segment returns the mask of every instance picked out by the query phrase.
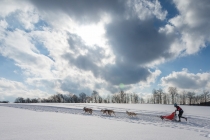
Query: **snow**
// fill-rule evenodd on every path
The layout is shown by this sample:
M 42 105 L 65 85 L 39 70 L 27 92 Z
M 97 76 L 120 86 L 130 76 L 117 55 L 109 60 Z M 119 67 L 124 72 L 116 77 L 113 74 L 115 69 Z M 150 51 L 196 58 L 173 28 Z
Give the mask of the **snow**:
M 42 140 L 46 139 L 55 140 L 61 139 L 64 140 L 71 139 L 84 140 L 82 139 L 90 140 L 104 140 L 111 139 L 120 140 L 125 139 L 134 140 L 138 139 L 147 140 L 161 139 L 162 140 L 171 140 L 184 139 L 186 140 L 197 139 L 201 140 L 210 139 L 210 107 L 185 106 L 181 106 L 184 110 L 184 116 L 188 117 L 188 121 L 182 120 L 181 123 L 169 121 L 163 121 L 156 116 L 161 114 L 162 115 L 169 114 L 176 109 L 171 105 L 134 104 L 63 104 L 54 104 L 0 104 L 0 139 L 9 140 L 13 139 L 18 140 L 24 139 L 35 140 L 39 139 Z M 104 115 L 99 111 L 104 108 L 114 109 L 116 116 L 110 116 Z M 125 110 L 137 112 L 137 117 L 131 118 L 125 114 Z M 93 109 L 93 115 L 85 114 L 82 110 L 85 106 Z

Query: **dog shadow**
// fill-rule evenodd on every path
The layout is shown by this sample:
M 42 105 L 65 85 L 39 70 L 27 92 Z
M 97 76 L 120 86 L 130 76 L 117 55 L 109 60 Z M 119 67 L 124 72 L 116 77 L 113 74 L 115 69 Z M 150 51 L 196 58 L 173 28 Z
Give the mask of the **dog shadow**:
M 138 116 L 132 117 L 128 116 L 127 118 L 131 119 L 132 120 L 139 120 L 139 117 Z

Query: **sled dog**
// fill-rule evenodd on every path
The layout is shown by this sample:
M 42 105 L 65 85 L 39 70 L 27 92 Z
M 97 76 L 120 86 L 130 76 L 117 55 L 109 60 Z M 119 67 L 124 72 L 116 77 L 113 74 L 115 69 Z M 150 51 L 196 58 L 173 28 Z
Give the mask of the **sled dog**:
M 113 114 L 116 116 L 114 111 L 113 110 L 103 109 L 100 111 L 103 112 L 104 115 L 106 113 L 107 116 L 109 113 L 110 117 L 112 113 Z
M 127 112 L 125 113 L 129 116 L 133 117 L 137 115 L 136 113 L 132 112 L 125 111 Z
M 85 110 L 85 114 L 87 112 L 91 114 L 92 114 L 92 110 L 93 109 L 89 108 L 84 107 L 83 110 L 84 112 Z

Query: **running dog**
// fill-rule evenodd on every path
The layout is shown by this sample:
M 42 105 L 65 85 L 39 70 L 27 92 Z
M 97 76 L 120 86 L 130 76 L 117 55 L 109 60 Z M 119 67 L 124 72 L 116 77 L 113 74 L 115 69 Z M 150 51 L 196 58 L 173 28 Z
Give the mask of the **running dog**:
M 133 117 L 137 115 L 136 113 L 132 112 L 125 111 L 127 112 L 125 113 L 129 116 Z
M 101 113 L 102 111 L 104 115 L 106 113 L 107 116 L 109 113 L 110 117 L 112 113 L 113 114 L 116 116 L 114 111 L 112 110 L 105 109 L 104 111 L 102 108 Z
M 85 111 L 85 114 L 87 112 L 91 114 L 92 114 L 92 110 L 93 111 L 91 108 L 87 108 L 85 107 L 84 106 L 83 111 Z

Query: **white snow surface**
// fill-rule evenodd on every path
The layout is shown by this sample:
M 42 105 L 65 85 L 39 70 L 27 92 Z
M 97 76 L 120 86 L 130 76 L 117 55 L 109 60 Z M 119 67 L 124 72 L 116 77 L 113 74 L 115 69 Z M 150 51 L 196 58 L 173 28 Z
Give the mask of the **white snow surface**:
M 153 140 L 157 139 L 164 140 L 210 140 L 210 107 L 192 106 L 180 106 L 184 111 L 183 117 L 184 116 L 188 118 L 187 123 L 183 118 L 182 122 L 167 121 L 163 121 L 157 116 L 170 114 L 176 109 L 171 105 L 138 104 L 85 104 L 76 103 L 78 104 L 60 103 L 47 103 L 43 104 L 39 103 L 40 104 L 0 104 L 0 140 L 20 140 L 24 139 L 31 140 L 69 140 L 73 139 L 80 140 L 135 140 Z M 99 110 L 107 108 L 115 111 L 116 116 L 111 116 L 103 115 Z M 93 115 L 83 113 L 83 107 L 89 107 L 93 109 Z M 126 110 L 136 112 L 138 117 L 128 117 L 125 112 Z

